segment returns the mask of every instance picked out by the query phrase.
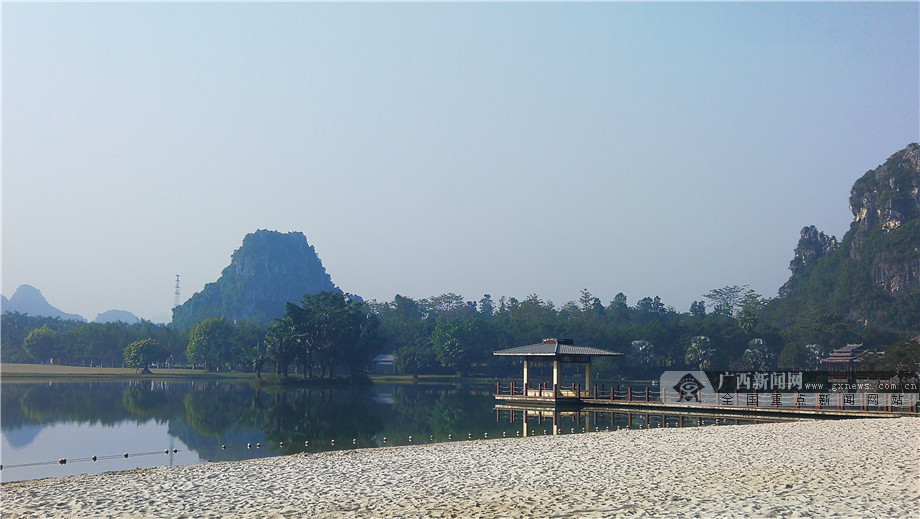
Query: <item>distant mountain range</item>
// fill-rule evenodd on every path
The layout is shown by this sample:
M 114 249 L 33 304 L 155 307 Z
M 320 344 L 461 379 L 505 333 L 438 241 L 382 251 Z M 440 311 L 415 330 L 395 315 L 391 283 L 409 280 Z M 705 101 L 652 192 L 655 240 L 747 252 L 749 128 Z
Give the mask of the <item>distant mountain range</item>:
M 67 313 L 50 304 L 37 288 L 30 285 L 24 284 L 19 287 L 9 299 L 0 294 L 0 313 L 7 312 L 16 312 L 33 316 L 48 317 L 85 322 L 85 318 L 81 315 Z M 118 322 L 123 322 L 127 324 L 134 324 L 140 321 L 138 317 L 129 311 L 112 309 L 97 315 L 93 322 L 99 323 Z
M 245 236 L 241 247 L 232 253 L 230 265 L 223 270 L 219 279 L 207 285 L 183 304 L 173 309 L 173 324 L 183 328 L 190 328 L 207 318 L 224 316 L 231 321 L 248 320 L 264 324 L 284 313 L 286 302 L 300 302 L 304 295 L 323 291 L 342 292 L 333 283 L 312 246 L 301 232 L 284 233 L 268 230 L 259 230 Z
M 21 285 L 8 300 L 4 295 L 0 301 L 0 312 L 12 311 L 33 316 L 40 316 L 55 317 L 65 320 L 73 320 L 85 322 L 86 320 L 83 316 L 66 313 L 51 305 L 44 297 L 38 289 L 30 285 Z
M 97 315 L 93 322 L 99 323 L 122 322 L 128 324 L 135 324 L 141 320 L 136 315 L 129 311 L 113 309 L 104 312 Z

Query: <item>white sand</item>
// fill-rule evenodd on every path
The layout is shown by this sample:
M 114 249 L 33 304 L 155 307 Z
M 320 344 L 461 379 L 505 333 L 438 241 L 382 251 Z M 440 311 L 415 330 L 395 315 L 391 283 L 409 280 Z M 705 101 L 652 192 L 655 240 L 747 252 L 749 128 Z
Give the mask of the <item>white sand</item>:
M 920 517 L 920 418 L 853 420 L 625 431 L 464 442 L 303 455 L 238 462 L 204 464 L 3 484 L 0 494 L 3 517 L 241 517 L 641 517 L 646 516 L 691 517 L 736 516 L 761 517 Z

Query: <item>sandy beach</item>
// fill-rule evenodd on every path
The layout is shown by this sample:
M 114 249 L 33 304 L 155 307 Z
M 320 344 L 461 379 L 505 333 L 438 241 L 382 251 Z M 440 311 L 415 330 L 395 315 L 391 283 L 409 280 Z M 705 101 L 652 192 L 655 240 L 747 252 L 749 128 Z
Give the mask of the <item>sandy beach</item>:
M 290 456 L 239 462 L 205 464 L 3 484 L 0 495 L 3 517 L 608 517 L 703 517 L 726 516 L 765 517 L 920 517 L 920 418 L 780 423 L 676 429 L 633 430 L 570 435 L 471 441 Z

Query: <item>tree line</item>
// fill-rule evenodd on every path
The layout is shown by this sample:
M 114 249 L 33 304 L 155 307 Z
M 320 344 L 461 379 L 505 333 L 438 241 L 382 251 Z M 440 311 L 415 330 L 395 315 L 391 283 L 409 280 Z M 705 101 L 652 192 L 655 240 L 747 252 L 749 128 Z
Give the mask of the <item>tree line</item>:
M 578 299 L 558 307 L 534 294 L 522 299 L 500 297 L 496 302 L 488 293 L 475 302 L 451 293 L 418 300 L 398 295 L 390 302 L 364 301 L 347 294 L 321 292 L 287 304 L 284 313 L 267 324 L 228 321 L 224 318 L 206 319 L 190 330 L 150 323 L 83 323 L 11 313 L 2 315 L 3 362 L 47 362 L 95 366 L 131 366 L 140 369 L 149 365 L 198 367 L 213 371 L 273 372 L 283 378 L 296 373 L 306 377 L 359 376 L 377 353 L 393 352 L 398 371 L 407 374 L 477 374 L 495 376 L 516 373 L 519 368 L 512 360 L 491 355 L 496 350 L 538 342 L 544 337 L 571 337 L 578 343 L 624 353 L 624 357 L 596 360 L 598 374 L 636 378 L 655 377 L 667 369 L 820 369 L 820 359 L 848 343 L 866 342 L 894 352 L 873 360 L 881 367 L 911 366 L 920 363 L 920 347 L 907 332 L 868 326 L 857 327 L 840 315 L 818 311 L 787 324 L 774 299 L 769 301 L 746 286 L 732 285 L 708 291 L 684 313 L 664 304 L 659 297 L 643 297 L 631 305 L 623 292 L 605 304 L 585 288 Z

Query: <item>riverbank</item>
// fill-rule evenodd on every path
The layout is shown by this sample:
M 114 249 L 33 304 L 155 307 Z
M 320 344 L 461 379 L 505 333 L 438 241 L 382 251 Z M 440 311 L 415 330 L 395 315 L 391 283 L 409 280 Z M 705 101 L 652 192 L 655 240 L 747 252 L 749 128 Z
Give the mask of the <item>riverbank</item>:
M 143 374 L 133 368 L 89 367 L 62 365 L 32 364 L 4 363 L 0 365 L 0 378 L 5 382 L 57 379 L 125 380 L 130 379 L 204 379 L 241 380 L 256 379 L 254 374 L 230 372 L 226 373 L 209 373 L 203 370 L 183 369 L 155 369 L 149 374 Z
M 2 517 L 447 517 L 701 517 L 736 516 L 910 517 L 920 508 L 920 418 L 900 418 L 782 423 L 678 429 L 661 429 L 459 442 L 302 455 L 237 462 L 205 464 L 2 484 Z

